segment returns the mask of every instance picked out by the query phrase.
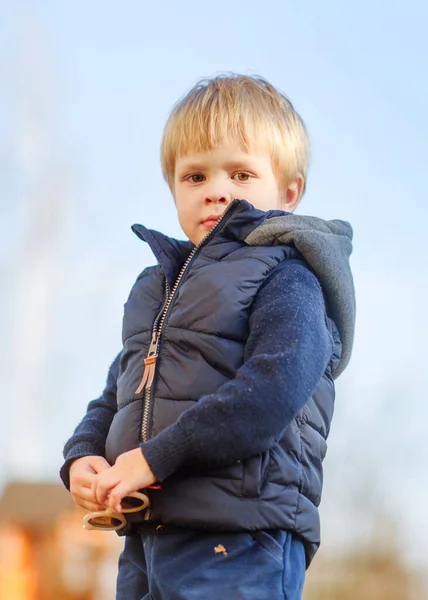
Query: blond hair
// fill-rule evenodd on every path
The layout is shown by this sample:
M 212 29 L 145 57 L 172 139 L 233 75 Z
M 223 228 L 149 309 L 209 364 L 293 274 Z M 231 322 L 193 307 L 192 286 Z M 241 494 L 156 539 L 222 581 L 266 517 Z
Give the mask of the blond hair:
M 309 156 L 309 141 L 304 123 L 290 101 L 272 85 L 261 77 L 230 74 L 202 80 L 182 99 L 175 105 L 165 125 L 161 147 L 161 163 L 163 175 L 172 191 L 177 158 L 193 152 L 207 152 L 224 142 L 238 143 L 246 152 L 256 149 L 267 149 L 271 154 L 273 170 L 281 189 L 285 190 L 294 177 L 301 174 L 306 182 Z

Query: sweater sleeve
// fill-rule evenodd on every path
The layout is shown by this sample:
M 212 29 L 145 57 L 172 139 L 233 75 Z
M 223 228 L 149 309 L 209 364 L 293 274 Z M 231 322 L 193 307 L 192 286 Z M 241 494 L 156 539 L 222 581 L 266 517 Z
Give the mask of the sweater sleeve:
M 101 456 L 105 456 L 105 443 L 110 426 L 117 409 L 117 402 L 116 398 L 117 386 L 117 380 L 119 372 L 119 365 L 121 353 L 120 352 L 110 367 L 108 374 L 106 386 L 102 394 L 98 399 L 91 401 L 88 405 L 86 414 L 75 430 L 72 436 L 66 443 L 63 452 L 65 461 L 60 470 L 60 477 L 68 490 L 70 485 L 69 478 L 69 470 L 73 461 L 80 457 L 94 455 Z
M 272 273 L 255 298 L 249 321 L 249 335 L 246 346 L 244 363 L 234 378 L 220 387 L 217 392 L 203 397 L 192 407 L 183 413 L 176 422 L 140 446 L 145 457 L 158 481 L 162 481 L 184 466 L 203 465 L 210 467 L 222 467 L 268 450 L 282 435 L 288 425 L 308 401 L 322 376 L 333 354 L 333 341 L 327 322 L 325 303 L 320 285 L 314 274 L 304 264 L 286 261 Z

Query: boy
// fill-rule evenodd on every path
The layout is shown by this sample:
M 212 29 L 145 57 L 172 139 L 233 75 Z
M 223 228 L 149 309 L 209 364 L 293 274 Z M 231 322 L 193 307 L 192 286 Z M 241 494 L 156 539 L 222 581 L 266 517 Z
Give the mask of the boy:
M 276 598 L 301 599 L 305 571 L 319 546 L 319 506 L 322 484 L 322 466 L 334 403 L 334 380 L 348 364 L 353 342 L 355 302 L 349 263 L 352 233 L 348 223 L 292 215 L 305 188 L 309 145 L 304 124 L 289 101 L 262 78 L 232 75 L 201 82 L 173 109 L 165 128 L 161 153 L 163 172 L 171 190 L 182 229 L 189 241 L 183 243 L 137 225 L 132 230 L 150 245 L 159 264 L 143 271 L 134 285 L 124 309 L 123 348 L 111 366 L 103 396 L 89 404 L 86 415 L 65 447 L 61 475 L 77 504 L 91 511 L 109 510 L 122 513 L 132 492 L 143 491 L 149 505 L 119 523 L 127 539 L 119 561 L 117 598 L 171 600 L 210 598 L 272 600 Z

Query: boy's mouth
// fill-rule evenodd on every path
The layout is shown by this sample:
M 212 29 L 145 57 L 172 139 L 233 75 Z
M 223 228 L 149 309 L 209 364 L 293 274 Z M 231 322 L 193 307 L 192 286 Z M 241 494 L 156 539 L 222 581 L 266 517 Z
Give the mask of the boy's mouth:
M 214 227 L 218 222 L 221 219 L 222 215 L 210 215 L 201 222 L 201 223 L 206 229 L 210 229 Z

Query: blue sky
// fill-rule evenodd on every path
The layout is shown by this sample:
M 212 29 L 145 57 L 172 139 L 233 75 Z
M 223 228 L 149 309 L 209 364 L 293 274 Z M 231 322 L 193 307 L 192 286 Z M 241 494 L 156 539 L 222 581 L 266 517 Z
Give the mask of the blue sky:
M 8 292 L 0 302 L 0 326 L 5 335 L 5 357 L 0 368 L 9 401 L 4 400 L 7 419 L 0 426 L 5 460 L 0 476 L 55 477 L 61 446 L 93 397 L 102 389 L 107 366 L 119 348 L 122 306 L 134 279 L 153 257 L 129 230 L 138 221 L 174 236 L 182 236 L 166 184 L 162 181 L 158 155 L 163 124 L 174 102 L 201 77 L 225 71 L 262 74 L 289 96 L 307 124 L 313 145 L 307 192 L 298 213 L 350 220 L 355 230 L 355 250 L 352 260 L 357 292 L 358 318 L 353 362 L 338 382 L 337 406 L 326 467 L 326 490 L 322 508 L 327 544 L 345 543 L 338 531 L 365 532 L 370 523 L 355 498 L 368 495 L 377 510 L 398 519 L 405 544 L 417 554 L 426 541 L 428 492 L 422 473 L 427 453 L 423 424 L 427 420 L 425 351 L 428 328 L 426 315 L 428 240 L 426 233 L 428 188 L 426 170 L 428 150 L 427 5 L 421 2 L 293 2 L 268 0 L 263 3 L 219 0 L 214 4 L 195 2 L 44 2 L 4 2 L 0 7 L 0 215 L 0 282 Z M 24 385 L 24 410 L 18 401 Z

